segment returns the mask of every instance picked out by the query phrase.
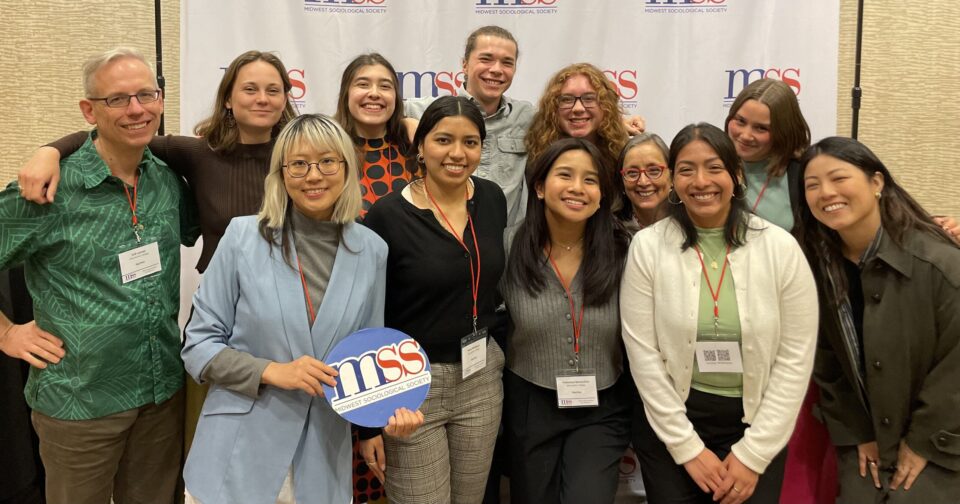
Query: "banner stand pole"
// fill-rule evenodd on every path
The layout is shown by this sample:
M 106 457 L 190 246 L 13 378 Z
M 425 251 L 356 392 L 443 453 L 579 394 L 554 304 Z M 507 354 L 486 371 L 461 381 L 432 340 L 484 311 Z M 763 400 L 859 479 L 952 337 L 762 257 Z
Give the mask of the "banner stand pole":
M 854 84 L 852 90 L 852 115 L 851 138 L 857 139 L 858 133 L 859 110 L 861 106 L 862 88 L 860 87 L 861 65 L 862 36 L 864 0 L 858 0 L 855 59 L 855 65 Z
M 162 45 L 161 22 L 161 0 L 154 0 L 155 28 L 156 65 L 156 73 L 158 85 L 163 95 L 165 88 L 165 79 L 163 75 L 162 64 Z M 158 135 L 164 135 L 165 126 L 164 115 L 161 115 Z

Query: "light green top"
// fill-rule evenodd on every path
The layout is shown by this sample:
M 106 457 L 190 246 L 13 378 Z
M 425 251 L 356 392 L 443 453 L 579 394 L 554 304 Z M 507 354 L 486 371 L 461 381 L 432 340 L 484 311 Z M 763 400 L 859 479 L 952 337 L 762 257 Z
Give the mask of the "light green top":
M 733 276 L 728 265 L 721 285 L 720 279 L 724 266 L 726 247 L 723 235 L 723 228 L 709 229 L 697 228 L 699 246 L 710 281 L 709 285 L 705 279 L 701 279 L 697 341 L 741 341 L 741 328 Z M 691 387 L 699 391 L 727 397 L 743 397 L 742 373 L 700 372 L 695 358 Z M 720 285 L 718 298 L 719 318 L 715 326 L 713 303 L 710 284 L 715 291 Z
M 767 160 L 756 162 L 744 162 L 747 183 L 746 200 L 747 206 L 763 219 L 767 220 L 788 231 L 793 228 L 794 221 L 790 201 L 788 176 L 782 176 L 771 179 L 758 204 L 757 198 L 767 181 Z

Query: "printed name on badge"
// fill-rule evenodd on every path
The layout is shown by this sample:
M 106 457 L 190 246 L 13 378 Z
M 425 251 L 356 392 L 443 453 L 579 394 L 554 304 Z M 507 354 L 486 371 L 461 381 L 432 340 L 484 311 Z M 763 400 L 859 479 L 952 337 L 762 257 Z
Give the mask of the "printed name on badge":
M 157 242 L 153 242 L 146 245 L 118 254 L 122 284 L 125 284 L 153 274 L 161 271 L 161 261 Z

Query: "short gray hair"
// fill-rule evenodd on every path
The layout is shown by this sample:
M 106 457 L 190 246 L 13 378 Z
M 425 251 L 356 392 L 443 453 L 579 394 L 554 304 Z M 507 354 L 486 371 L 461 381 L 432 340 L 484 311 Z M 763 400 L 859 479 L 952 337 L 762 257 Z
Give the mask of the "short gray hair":
M 87 59 L 83 65 L 82 70 L 82 78 L 84 92 L 86 97 L 94 97 L 97 90 L 94 89 L 94 76 L 101 68 L 110 63 L 119 59 L 126 58 L 131 58 L 143 62 L 150 70 L 154 80 L 155 86 L 159 87 L 152 65 L 147 61 L 141 52 L 135 49 L 127 47 L 118 47 L 92 56 Z

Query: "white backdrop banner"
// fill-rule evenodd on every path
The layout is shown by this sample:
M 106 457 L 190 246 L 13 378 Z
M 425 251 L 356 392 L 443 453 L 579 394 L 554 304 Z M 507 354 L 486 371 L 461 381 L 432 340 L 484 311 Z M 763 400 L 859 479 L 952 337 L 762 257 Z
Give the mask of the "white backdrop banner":
M 543 0 L 181 0 L 181 132 L 189 135 L 196 123 L 210 113 L 216 88 L 226 66 L 240 53 L 252 49 L 276 51 L 287 66 L 294 87 L 290 95 L 301 112 L 334 113 L 340 77 L 347 63 L 362 52 L 378 51 L 391 61 L 399 74 L 404 98 L 456 94 L 464 78 L 461 64 L 465 39 L 474 28 L 494 23 L 512 31 L 519 43 L 518 68 L 508 96 L 536 103 L 550 75 L 570 63 L 587 61 L 601 68 L 618 89 L 625 112 L 645 116 L 648 130 L 659 133 L 668 143 L 679 129 L 692 122 L 705 121 L 721 126 L 732 100 L 747 83 L 765 76 L 784 80 L 797 94 L 815 140 L 835 133 L 839 0 Z
M 374 51 L 381 53 L 396 67 L 404 98 L 457 94 L 464 79 L 461 63 L 466 36 L 475 28 L 496 23 L 512 32 L 519 42 L 518 67 L 509 96 L 536 103 L 550 75 L 570 63 L 589 62 L 604 70 L 619 92 L 624 113 L 644 116 L 648 130 L 659 134 L 669 143 L 675 133 L 687 123 L 706 121 L 721 127 L 733 99 L 747 84 L 764 76 L 783 80 L 796 93 L 815 140 L 835 133 L 836 124 L 839 0 L 388 0 L 181 0 L 181 131 L 187 135 L 212 109 L 215 92 L 224 71 L 234 57 L 247 50 L 275 51 L 286 64 L 293 87 L 290 97 L 300 112 L 334 113 L 343 68 L 358 54 Z M 642 491 L 635 458 L 629 451 L 621 465 L 621 486 L 617 502 L 636 502 Z M 180 319 L 185 319 L 197 280 L 194 267 L 197 247 L 184 257 L 184 309 Z

